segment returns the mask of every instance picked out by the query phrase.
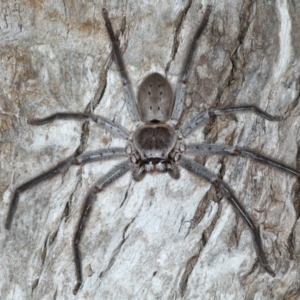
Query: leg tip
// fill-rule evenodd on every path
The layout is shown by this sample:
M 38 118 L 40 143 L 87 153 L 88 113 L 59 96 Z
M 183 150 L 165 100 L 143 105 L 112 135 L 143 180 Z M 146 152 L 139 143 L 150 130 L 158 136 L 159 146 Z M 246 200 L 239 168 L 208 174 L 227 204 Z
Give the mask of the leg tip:
M 77 282 L 73 290 L 73 294 L 76 295 L 78 292 L 80 288 L 81 284 L 81 282 Z
M 268 266 L 263 266 L 263 267 L 267 273 L 273 277 L 277 276 L 276 275 L 274 271 Z
M 102 8 L 102 12 L 103 16 L 108 17 L 108 12 L 106 8 Z
M 11 222 L 6 222 L 5 225 L 5 229 L 9 231 L 11 228 Z
M 31 119 L 32 120 L 28 119 L 27 122 L 27 124 L 32 125 L 36 125 L 36 121 Z
M 212 5 L 207 5 L 206 7 L 205 14 L 210 14 L 212 10 Z
M 286 120 L 285 119 L 285 117 L 279 116 L 275 116 L 274 119 L 274 121 L 278 122 Z

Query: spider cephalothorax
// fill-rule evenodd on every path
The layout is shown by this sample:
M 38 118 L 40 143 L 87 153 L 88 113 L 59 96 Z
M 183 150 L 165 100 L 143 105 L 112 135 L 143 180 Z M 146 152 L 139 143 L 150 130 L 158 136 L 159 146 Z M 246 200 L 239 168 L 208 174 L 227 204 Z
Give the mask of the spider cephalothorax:
M 166 160 L 169 156 L 171 151 L 174 147 L 176 142 L 176 133 L 174 129 L 170 125 L 162 123 L 153 124 L 149 123 L 138 127 L 133 137 L 133 142 L 136 149 L 139 153 L 142 160 L 149 160 L 147 161 L 156 160 Z
M 300 176 L 298 171 L 266 157 L 245 149 L 226 145 L 198 143 L 194 144 L 184 144 L 183 140 L 212 116 L 238 112 L 252 112 L 270 121 L 278 121 L 282 119 L 270 115 L 253 106 L 247 106 L 219 108 L 209 110 L 200 114 L 176 130 L 183 108 L 185 96 L 185 90 L 193 56 L 197 42 L 203 30 L 208 22 L 212 7 L 207 6 L 203 16 L 203 20 L 195 34 L 183 65 L 182 71 L 177 84 L 174 95 L 170 83 L 163 76 L 157 73 L 151 74 L 145 78 L 139 89 L 136 102 L 120 50 L 118 41 L 113 31 L 107 10 L 103 8 L 103 16 L 123 83 L 127 106 L 132 120 L 136 126 L 135 130 L 131 133 L 124 127 L 101 116 L 82 113 L 58 113 L 46 118 L 27 121 L 32 125 L 42 125 L 58 119 L 85 121 L 95 122 L 118 137 L 125 138 L 129 145 L 125 148 L 115 148 L 101 149 L 97 151 L 74 156 L 63 161 L 48 171 L 24 183 L 16 188 L 10 206 L 6 222 L 6 229 L 10 229 L 15 211 L 19 200 L 20 194 L 42 182 L 66 171 L 73 165 L 81 165 L 86 163 L 124 157 L 126 159 L 114 167 L 93 186 L 85 199 L 81 216 L 79 220 L 73 241 L 77 281 L 74 291 L 76 295 L 82 283 L 82 268 L 80 251 L 79 247 L 85 226 L 91 211 L 92 206 L 98 193 L 131 169 L 136 180 L 141 180 L 147 172 L 167 172 L 175 179 L 179 179 L 179 165 L 195 175 L 201 177 L 214 184 L 225 196 L 244 220 L 251 230 L 254 238 L 258 258 L 265 271 L 274 277 L 275 273 L 268 264 L 263 250 L 258 228 L 240 204 L 227 184 L 200 164 L 187 156 L 212 154 L 233 155 L 238 155 L 250 158 L 281 170 L 292 175 Z

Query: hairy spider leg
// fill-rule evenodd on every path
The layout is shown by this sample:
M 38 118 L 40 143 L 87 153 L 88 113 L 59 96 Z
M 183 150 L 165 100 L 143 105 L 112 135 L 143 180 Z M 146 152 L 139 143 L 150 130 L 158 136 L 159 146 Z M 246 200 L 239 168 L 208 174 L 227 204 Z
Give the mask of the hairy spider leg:
M 82 113 L 56 113 L 52 115 L 45 118 L 29 120 L 26 122 L 31 125 L 43 125 L 52 122 L 56 120 L 63 120 L 86 121 L 92 121 L 96 123 L 113 134 L 120 137 L 125 139 L 129 139 L 129 133 L 127 129 L 120 125 L 112 121 L 111 121 L 104 117 L 98 115 Z
M 107 186 L 115 181 L 130 170 L 132 166 L 131 160 L 127 160 L 115 166 L 94 185 L 86 197 L 80 219 L 78 223 L 76 232 L 74 237 L 73 244 L 73 248 L 75 257 L 75 261 L 77 282 L 72 293 L 76 295 L 82 283 L 82 268 L 80 251 L 79 246 L 85 226 L 91 212 L 92 206 L 96 199 L 96 195 L 103 190 Z
M 188 155 L 195 155 L 216 154 L 225 155 L 240 156 L 252 159 L 261 163 L 267 165 L 295 176 L 300 176 L 300 172 L 295 169 L 285 165 L 276 161 L 254 152 L 243 148 L 230 146 L 221 144 L 191 144 L 186 146 L 185 153 Z
M 242 112 L 251 112 L 261 117 L 270 121 L 275 121 L 277 122 L 283 120 L 283 117 L 273 116 L 263 111 L 257 107 L 252 105 L 248 105 L 246 106 L 230 107 L 211 109 L 202 113 L 194 118 L 188 123 L 187 124 L 182 126 L 181 132 L 184 138 L 185 137 L 186 137 L 199 127 L 205 123 L 209 118 L 213 116 L 217 116 L 231 113 Z
M 196 175 L 205 179 L 221 190 L 223 194 L 229 201 L 235 209 L 247 224 L 251 230 L 254 240 L 254 244 L 256 249 L 257 255 L 261 265 L 265 270 L 269 274 L 274 277 L 275 275 L 274 271 L 270 267 L 267 262 L 262 246 L 262 242 L 260 237 L 259 230 L 255 225 L 251 218 L 249 216 L 240 204 L 234 195 L 225 182 L 220 179 L 200 164 L 193 160 L 186 157 L 182 154 L 180 161 L 179 159 L 179 164 L 184 168 L 190 172 Z
M 108 11 L 104 8 L 102 10 L 103 17 L 105 21 L 106 28 L 110 38 L 112 45 L 113 50 L 115 57 L 117 66 L 118 66 L 123 85 L 126 101 L 127 105 L 131 118 L 134 123 L 139 123 L 140 121 L 140 117 L 137 108 L 137 106 L 133 91 L 131 82 L 127 73 L 124 61 L 119 47 L 119 43 L 118 39 L 115 35 L 112 28 L 111 22 L 108 15 Z
M 123 157 L 127 156 L 125 148 L 111 148 L 109 149 L 104 149 L 80 155 L 76 157 L 71 157 L 61 162 L 47 172 L 43 173 L 21 185 L 15 189 L 11 202 L 5 225 L 5 227 L 8 231 L 11 227 L 13 217 L 18 205 L 20 194 L 34 187 L 40 183 L 53 178 L 58 175 L 64 173 L 73 165 L 81 165 L 89 162 L 107 160 L 115 158 Z
M 192 41 L 190 46 L 185 59 L 181 75 L 176 87 L 175 92 L 175 101 L 172 113 L 171 120 L 174 124 L 177 124 L 180 117 L 182 113 L 185 97 L 186 86 L 189 74 L 191 63 L 197 46 L 197 42 L 208 22 L 210 14 L 211 14 L 212 6 L 208 5 L 206 8 L 202 21 L 195 34 Z

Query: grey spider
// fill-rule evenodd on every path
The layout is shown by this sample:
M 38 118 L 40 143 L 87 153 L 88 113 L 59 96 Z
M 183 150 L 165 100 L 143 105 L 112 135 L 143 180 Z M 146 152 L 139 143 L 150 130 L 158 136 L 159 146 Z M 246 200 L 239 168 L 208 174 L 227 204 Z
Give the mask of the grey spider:
M 250 228 L 254 238 L 254 243 L 259 261 L 264 270 L 272 276 L 276 274 L 269 266 L 264 253 L 258 228 L 240 204 L 227 184 L 196 161 L 188 157 L 194 155 L 219 154 L 224 155 L 243 156 L 273 167 L 295 176 L 299 176 L 300 172 L 266 157 L 245 149 L 219 144 L 185 144 L 184 139 L 207 121 L 209 117 L 238 112 L 252 112 L 270 121 L 280 121 L 281 118 L 269 115 L 255 106 L 243 106 L 211 109 L 200 114 L 176 130 L 178 122 L 183 110 L 186 86 L 190 71 L 193 56 L 200 36 L 207 24 L 211 13 L 211 6 L 207 6 L 201 23 L 194 36 L 186 56 L 180 76 L 173 96 L 171 85 L 163 76 L 157 73 L 151 74 L 145 78 L 139 88 L 136 102 L 119 46 L 118 40 L 113 31 L 107 10 L 103 8 L 102 12 L 108 34 L 111 41 L 116 63 L 119 69 L 124 89 L 127 106 L 132 120 L 136 126 L 135 131 L 131 133 L 122 126 L 99 115 L 80 113 L 58 113 L 42 119 L 29 120 L 28 123 L 32 125 L 42 125 L 59 119 L 83 121 L 93 121 L 112 133 L 127 140 L 129 145 L 125 148 L 109 148 L 83 154 L 66 159 L 50 170 L 32 179 L 17 187 L 12 198 L 5 226 L 8 231 L 11 227 L 12 222 L 18 203 L 20 194 L 42 182 L 66 171 L 73 165 L 81 165 L 92 162 L 124 157 L 128 158 L 114 167 L 93 186 L 86 197 L 81 214 L 73 240 L 73 246 L 77 281 L 73 293 L 77 293 L 82 283 L 82 268 L 79 245 L 94 202 L 98 193 L 127 172 L 132 170 L 133 178 L 138 181 L 144 178 L 147 172 L 167 172 L 174 179 L 179 179 L 179 165 L 193 174 L 206 180 L 211 183 L 220 190 L 233 206 Z

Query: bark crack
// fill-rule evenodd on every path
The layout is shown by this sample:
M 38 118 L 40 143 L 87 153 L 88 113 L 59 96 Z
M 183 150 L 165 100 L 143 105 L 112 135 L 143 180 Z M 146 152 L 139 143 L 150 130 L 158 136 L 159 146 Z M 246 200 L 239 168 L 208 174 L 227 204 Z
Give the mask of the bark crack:
M 113 250 L 111 258 L 108 264 L 108 265 L 105 270 L 100 273 L 99 277 L 100 279 L 111 269 L 114 264 L 115 261 L 117 257 L 120 252 L 123 245 L 126 241 L 129 236 L 126 236 L 126 233 L 129 228 L 134 221 L 135 220 L 135 216 L 124 228 L 123 230 L 122 239 L 116 248 Z
M 132 182 L 130 182 L 125 192 L 124 198 L 121 203 L 119 207 L 120 208 L 123 206 L 128 196 L 128 192 L 131 186 Z
M 183 297 L 186 291 L 188 281 L 189 277 L 193 270 L 197 262 L 201 251 L 199 251 L 199 253 L 191 257 L 187 262 L 185 268 L 185 270 L 182 276 L 180 284 L 179 283 L 180 289 L 181 297 Z
M 189 259 L 186 264 L 185 269 L 182 276 L 179 284 L 180 288 L 180 293 L 183 298 L 186 291 L 189 278 L 198 260 L 200 255 L 208 240 L 214 228 L 216 223 L 220 216 L 221 212 L 221 207 L 219 204 L 218 210 L 214 218 L 211 223 L 203 232 L 199 241 L 199 247 L 198 252 Z M 191 221 L 191 225 L 189 229 L 187 234 L 199 224 L 203 217 L 206 209 L 208 208 L 208 204 L 210 200 L 211 196 L 211 192 L 212 188 L 211 188 L 200 202 L 196 210 L 193 218 Z
M 252 19 L 254 1 L 250 0 L 245 2 L 242 8 L 240 15 L 240 22 L 239 33 L 237 38 L 239 45 L 235 49 L 235 50 L 230 57 L 231 65 L 232 63 L 231 71 L 228 77 L 224 82 L 223 86 L 219 88 L 218 92 L 216 97 L 215 106 L 219 106 L 225 89 L 229 87 L 241 76 L 240 84 L 242 84 L 244 80 L 244 76 L 243 71 L 245 65 L 244 56 L 242 48 L 245 38 L 250 26 Z
M 173 45 L 170 59 L 166 66 L 165 73 L 167 74 L 169 70 L 171 63 L 175 58 L 176 55 L 179 47 L 179 43 L 178 36 L 180 32 L 182 25 L 182 24 L 187 13 L 191 6 L 192 2 L 192 0 L 189 0 L 186 6 L 179 14 L 176 21 L 175 22 L 175 31 L 173 41 Z

